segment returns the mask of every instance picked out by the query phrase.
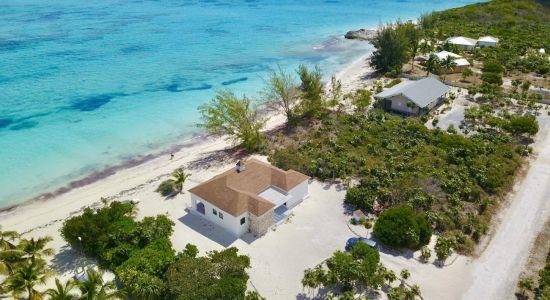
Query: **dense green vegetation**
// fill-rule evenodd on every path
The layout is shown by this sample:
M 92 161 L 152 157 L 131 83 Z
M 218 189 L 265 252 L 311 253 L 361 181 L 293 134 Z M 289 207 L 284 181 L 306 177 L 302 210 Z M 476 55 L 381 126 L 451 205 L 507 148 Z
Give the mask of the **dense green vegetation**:
M 103 272 L 87 269 L 87 282 L 78 282 L 71 280 L 63 282 L 56 278 L 55 283 L 56 287 L 45 291 L 41 288 L 53 274 L 46 263 L 45 258 L 54 254 L 53 249 L 47 248 L 47 244 L 51 241 L 50 237 L 23 239 L 16 231 L 0 231 L 0 275 L 4 276 L 0 282 L 0 298 L 11 296 L 15 299 L 24 299 L 35 300 L 39 299 L 60 300 L 70 300 L 123 299 L 127 293 L 121 290 L 117 290 L 114 281 L 103 281 Z
M 238 255 L 238 250 L 234 247 L 221 251 L 213 251 L 209 253 L 204 257 L 196 257 L 192 255 L 179 255 L 175 262 L 171 264 L 166 274 L 166 280 L 170 294 L 172 299 L 190 300 L 195 299 L 221 299 L 236 300 L 243 299 L 247 288 L 248 275 L 245 270 L 250 267 L 250 259 L 246 256 Z
M 249 257 L 238 255 L 236 247 L 217 252 L 211 252 L 205 257 L 197 257 L 198 249 L 189 243 L 183 252 L 176 254 L 170 240 L 174 224 L 167 216 L 146 217 L 140 221 L 136 221 L 133 216 L 135 209 L 134 204 L 115 202 L 98 209 L 85 208 L 84 214 L 65 220 L 61 232 L 63 237 L 72 247 L 82 249 L 84 253 L 98 259 L 101 265 L 113 271 L 124 288 L 135 299 L 183 299 L 188 300 L 219 299 L 222 291 L 226 292 L 227 299 L 244 299 L 248 277 L 246 270 L 250 266 Z
M 545 267 L 539 271 L 539 285 L 538 289 L 540 293 L 540 299 L 550 299 L 550 251 L 547 257 L 547 258 Z
M 488 127 L 479 127 L 478 132 L 468 137 L 426 128 L 420 120 L 415 118 L 403 119 L 377 111 L 372 111 L 367 114 L 334 114 L 323 120 L 320 125 L 275 147 L 269 158 L 272 163 L 284 169 L 292 168 L 323 180 L 339 179 L 344 182 L 353 177 L 361 179 L 359 185 L 349 190 L 346 201 L 353 206 L 368 211 L 376 204 L 386 208 L 404 204 L 409 205 L 416 213 L 425 214 L 430 222 L 438 232 L 458 230 L 464 233 L 468 239 L 477 240 L 487 229 L 492 209 L 502 193 L 506 192 L 520 163 L 521 159 L 517 152 L 521 149 L 507 133 Z
M 392 288 L 391 284 L 398 279 L 397 275 L 392 271 L 384 267 L 380 262 L 380 256 L 378 252 L 367 245 L 363 243 L 359 243 L 354 246 L 351 252 L 347 253 L 341 251 L 337 251 L 323 263 L 311 269 L 305 269 L 302 284 L 311 293 L 319 289 L 323 289 L 327 288 L 332 291 L 329 295 L 323 295 L 325 299 L 355 299 L 354 295 L 365 295 L 372 292 L 380 291 L 382 288 L 387 291 L 389 299 L 408 299 L 413 300 L 420 295 L 420 289 L 416 286 L 409 286 L 404 283 L 409 278 L 409 273 L 406 269 L 401 272 L 401 286 Z
M 550 5 L 548 1 L 540 0 L 494 0 L 488 2 L 470 5 L 463 7 L 433 13 L 422 17 L 420 22 L 425 35 L 434 39 L 443 40 L 452 36 L 467 36 L 475 39 L 488 35 L 500 38 L 499 46 L 494 48 L 489 47 L 478 49 L 474 53 L 477 58 L 483 60 L 487 59 L 496 60 L 510 70 L 515 69 L 526 72 L 532 71 L 541 74 L 547 74 L 550 70 L 550 63 L 544 56 L 537 54 L 539 48 L 550 49 L 550 39 L 548 38 L 550 30 Z
M 381 213 L 375 224 L 373 233 L 381 242 L 388 246 L 395 248 L 406 248 L 417 249 L 429 243 L 432 233 L 432 229 L 431 225 L 425 216 L 416 214 L 409 206 L 397 206 L 399 207 L 390 208 Z
M 389 76 L 394 77 L 401 73 L 403 64 L 407 63 L 409 60 L 413 60 L 420 49 L 420 42 L 422 33 L 413 22 L 408 22 L 404 23 L 398 22 L 395 24 L 390 24 L 379 29 L 374 37 L 370 41 L 376 49 L 371 56 L 370 61 L 371 65 L 383 73 L 387 73 Z

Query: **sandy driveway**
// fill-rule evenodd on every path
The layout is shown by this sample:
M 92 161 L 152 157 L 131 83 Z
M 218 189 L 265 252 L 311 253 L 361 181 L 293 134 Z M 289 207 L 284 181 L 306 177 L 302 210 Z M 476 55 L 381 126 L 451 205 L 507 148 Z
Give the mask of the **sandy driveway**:
M 494 229 L 495 233 L 488 246 L 480 257 L 473 262 L 473 283 L 465 292 L 462 299 L 515 299 L 514 294 L 520 272 L 528 257 L 535 238 L 546 220 L 550 219 L 550 119 L 546 116 L 538 118 L 541 128 L 535 147 L 537 156 L 531 163 L 529 170 L 524 179 L 517 183 L 511 196 L 509 206 L 503 209 L 498 216 L 499 225 Z

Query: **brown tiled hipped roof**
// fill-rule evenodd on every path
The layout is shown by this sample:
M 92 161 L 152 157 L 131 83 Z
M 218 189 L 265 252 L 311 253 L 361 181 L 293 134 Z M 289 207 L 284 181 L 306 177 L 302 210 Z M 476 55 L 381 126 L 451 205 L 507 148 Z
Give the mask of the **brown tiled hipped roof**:
M 188 191 L 194 194 L 232 215 L 237 217 L 248 211 L 257 216 L 261 216 L 269 210 L 274 207 L 274 204 L 256 195 L 272 185 L 288 192 L 299 184 L 309 179 L 309 177 L 293 170 L 284 171 L 269 164 L 255 159 L 249 159 L 244 163 L 245 171 L 238 173 L 234 168 L 214 177 L 207 181 L 196 186 Z

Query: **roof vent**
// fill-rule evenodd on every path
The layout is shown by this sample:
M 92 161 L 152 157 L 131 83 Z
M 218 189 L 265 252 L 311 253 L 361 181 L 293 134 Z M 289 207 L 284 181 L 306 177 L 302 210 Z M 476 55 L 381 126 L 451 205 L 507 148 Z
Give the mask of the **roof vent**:
M 237 173 L 239 173 L 245 171 L 245 167 L 243 163 L 241 163 L 243 162 L 239 160 L 236 165 L 236 169 Z

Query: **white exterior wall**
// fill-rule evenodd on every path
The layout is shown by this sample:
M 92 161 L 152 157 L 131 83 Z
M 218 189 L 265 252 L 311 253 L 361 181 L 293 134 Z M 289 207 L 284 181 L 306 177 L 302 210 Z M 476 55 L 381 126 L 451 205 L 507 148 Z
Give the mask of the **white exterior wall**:
M 478 41 L 478 46 L 481 47 L 494 47 L 498 44 L 496 42 L 480 41 Z
M 309 185 L 308 180 L 305 180 L 305 181 L 301 183 L 289 191 L 288 190 L 288 194 L 293 197 L 292 198 L 291 200 L 287 202 L 287 208 L 291 208 L 295 206 L 305 199 L 305 198 L 309 196 Z
M 391 102 L 391 109 L 396 111 L 408 113 L 410 114 L 413 113 L 413 108 L 407 106 L 408 99 L 400 95 L 389 98 L 387 99 L 392 101 Z
M 215 224 L 223 228 L 233 234 L 234 236 L 239 237 L 248 232 L 249 226 L 250 221 L 248 216 L 248 212 L 243 213 L 240 217 L 235 217 L 196 195 L 191 193 L 191 197 L 193 206 L 190 210 L 193 214 L 198 215 Z M 196 204 L 201 201 L 205 207 L 205 213 L 204 215 L 196 210 Z M 213 209 L 223 214 L 223 219 L 219 218 L 219 216 L 213 214 Z M 241 218 L 245 217 L 246 222 L 242 226 L 240 223 Z
M 473 50 L 474 49 L 474 45 L 470 45 L 458 44 L 450 43 L 455 45 L 462 49 L 469 51 Z

